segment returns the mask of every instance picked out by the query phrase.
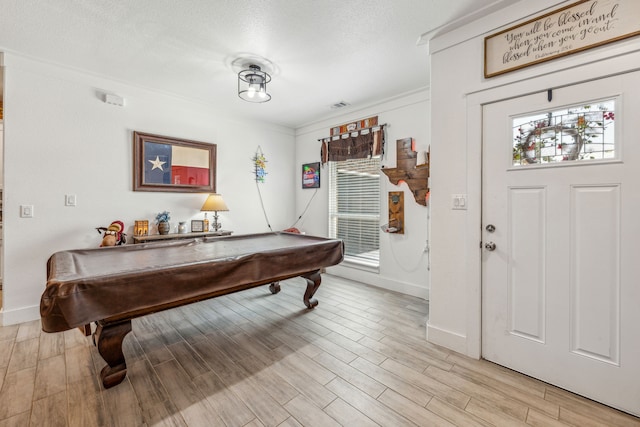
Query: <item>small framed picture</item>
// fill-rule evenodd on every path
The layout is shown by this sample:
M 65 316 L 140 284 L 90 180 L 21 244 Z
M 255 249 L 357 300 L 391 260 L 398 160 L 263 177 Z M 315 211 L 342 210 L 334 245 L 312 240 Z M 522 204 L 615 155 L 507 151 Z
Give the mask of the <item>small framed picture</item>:
M 311 188 L 320 188 L 320 162 L 302 164 L 302 189 Z
M 204 221 L 202 220 L 192 220 L 191 223 L 191 232 L 204 232 Z

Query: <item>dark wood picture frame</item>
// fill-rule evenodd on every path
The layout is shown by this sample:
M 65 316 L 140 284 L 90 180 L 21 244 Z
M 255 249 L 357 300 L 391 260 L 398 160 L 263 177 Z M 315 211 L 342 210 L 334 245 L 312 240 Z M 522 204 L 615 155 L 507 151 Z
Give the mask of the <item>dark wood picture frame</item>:
M 312 163 L 302 164 L 302 189 L 316 188 L 320 188 L 320 162 L 316 162 Z
M 151 134 L 133 131 L 133 191 L 172 192 L 216 193 L 216 144 L 201 142 Z

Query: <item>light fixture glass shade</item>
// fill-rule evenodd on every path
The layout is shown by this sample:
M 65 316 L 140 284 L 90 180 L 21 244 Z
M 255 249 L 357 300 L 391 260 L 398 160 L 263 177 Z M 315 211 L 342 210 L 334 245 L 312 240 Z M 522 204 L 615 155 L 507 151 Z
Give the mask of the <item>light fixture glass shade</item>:
M 256 103 L 261 103 L 269 101 L 271 99 L 271 95 L 267 92 L 267 85 L 271 80 L 271 76 L 267 73 L 261 70 L 260 66 L 251 64 L 248 68 L 243 70 L 238 73 L 238 96 L 245 101 Z
M 201 211 L 205 212 L 210 211 L 227 211 L 229 210 L 224 200 L 223 199 L 221 194 L 213 193 L 208 196 L 208 197 L 205 201 L 201 209 Z

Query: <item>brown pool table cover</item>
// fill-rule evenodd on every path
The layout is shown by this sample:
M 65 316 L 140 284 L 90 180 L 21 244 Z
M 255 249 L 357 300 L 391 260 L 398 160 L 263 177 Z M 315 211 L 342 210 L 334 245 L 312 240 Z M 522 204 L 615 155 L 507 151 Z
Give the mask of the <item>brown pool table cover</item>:
M 59 332 L 100 320 L 111 322 L 133 318 L 158 311 L 288 278 L 294 277 L 340 263 L 344 256 L 343 240 L 280 232 L 268 233 L 219 237 L 202 240 L 188 240 L 63 251 L 52 254 L 47 263 L 47 284 L 40 303 L 42 327 L 45 332 Z

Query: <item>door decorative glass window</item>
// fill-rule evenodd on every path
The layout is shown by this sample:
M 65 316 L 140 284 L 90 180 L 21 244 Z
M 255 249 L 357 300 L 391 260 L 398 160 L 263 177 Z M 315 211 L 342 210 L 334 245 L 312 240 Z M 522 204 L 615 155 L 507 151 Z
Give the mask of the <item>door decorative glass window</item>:
M 513 139 L 513 166 L 519 166 L 577 161 L 611 159 L 615 158 L 615 98 L 588 104 L 584 104 L 561 109 L 537 113 L 512 119 Z

